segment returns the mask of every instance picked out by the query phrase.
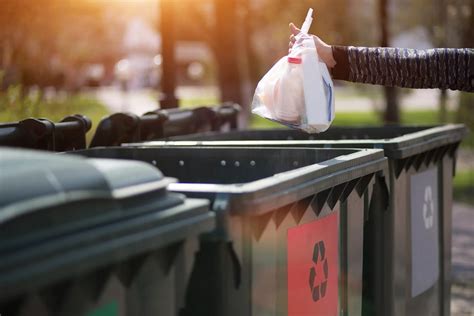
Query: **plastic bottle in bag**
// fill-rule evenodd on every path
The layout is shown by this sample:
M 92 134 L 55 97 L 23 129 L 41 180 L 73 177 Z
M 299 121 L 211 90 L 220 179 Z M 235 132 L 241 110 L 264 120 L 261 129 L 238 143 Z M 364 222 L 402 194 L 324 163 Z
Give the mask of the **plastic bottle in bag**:
M 275 87 L 274 107 L 275 117 L 279 120 L 291 124 L 297 124 L 301 119 L 301 115 L 304 111 L 304 97 L 303 90 L 300 88 L 303 86 L 302 69 L 301 65 L 302 63 L 302 59 L 298 57 L 288 57 L 288 61 L 286 65 L 285 73 L 281 77 L 278 84 Z

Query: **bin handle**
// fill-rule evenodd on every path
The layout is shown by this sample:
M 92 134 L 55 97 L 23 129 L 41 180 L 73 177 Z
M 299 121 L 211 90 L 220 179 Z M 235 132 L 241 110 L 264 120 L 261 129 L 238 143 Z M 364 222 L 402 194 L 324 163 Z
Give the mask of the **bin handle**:
M 228 242 L 228 248 L 230 256 L 232 263 L 233 271 L 234 285 L 237 290 L 240 287 L 241 283 L 241 266 L 237 255 L 234 249 L 233 244 L 232 242 Z

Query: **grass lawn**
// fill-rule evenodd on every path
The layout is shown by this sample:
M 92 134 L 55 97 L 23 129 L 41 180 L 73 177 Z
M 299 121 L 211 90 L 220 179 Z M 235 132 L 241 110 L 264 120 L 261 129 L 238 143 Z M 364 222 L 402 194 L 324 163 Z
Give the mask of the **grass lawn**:
M 373 126 L 382 125 L 382 122 L 378 113 L 374 112 L 337 112 L 333 125 L 346 126 Z M 401 123 L 409 125 L 422 125 L 439 124 L 439 117 L 437 111 L 429 110 L 422 110 L 420 111 L 410 111 L 402 112 L 401 117 Z M 252 128 L 274 128 L 283 127 L 282 125 L 262 118 L 256 115 L 252 115 L 250 126 Z M 463 147 L 468 148 L 474 148 L 474 134 L 470 133 L 466 140 L 462 144 Z M 455 118 L 456 112 L 452 111 L 448 113 L 448 122 L 455 122 Z
M 453 187 L 454 185 L 454 198 L 456 201 L 460 201 L 474 205 L 474 169 L 469 170 L 465 170 L 460 172 L 458 171 L 454 180 Z
M 373 112 L 337 112 L 333 125 L 348 126 L 368 125 L 373 126 L 382 124 L 379 113 Z M 424 110 L 422 111 L 411 111 L 403 112 L 401 118 L 402 124 L 417 125 L 439 124 L 438 113 L 437 111 Z M 274 122 L 267 120 L 253 114 L 251 121 L 251 128 L 269 128 L 282 127 L 282 126 Z M 448 112 L 449 121 L 454 121 L 455 112 Z
M 188 108 L 192 108 L 200 106 L 211 105 L 215 105 L 220 103 L 220 102 L 217 98 L 209 97 L 207 98 L 200 98 L 184 99 L 180 99 L 179 102 L 179 107 Z
M 93 98 L 80 95 L 72 95 L 64 98 L 47 101 L 28 98 L 8 99 L 4 98 L 0 98 L 0 122 L 15 122 L 30 117 L 43 118 L 47 118 L 53 122 L 57 122 L 69 115 L 80 114 L 87 116 L 92 122 L 92 127 L 86 136 L 88 144 L 93 137 L 97 125 L 103 117 L 110 113 L 103 104 Z

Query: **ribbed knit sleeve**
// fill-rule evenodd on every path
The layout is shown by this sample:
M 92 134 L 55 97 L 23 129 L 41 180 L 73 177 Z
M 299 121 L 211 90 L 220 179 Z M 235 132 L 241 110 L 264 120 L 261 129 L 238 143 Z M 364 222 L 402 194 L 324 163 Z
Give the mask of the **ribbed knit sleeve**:
M 445 48 L 422 50 L 399 48 L 340 47 L 335 46 L 332 51 L 337 64 L 332 70 L 333 78 L 363 83 L 411 88 L 434 88 L 458 90 L 470 92 L 474 92 L 474 49 L 467 48 L 461 49 Z

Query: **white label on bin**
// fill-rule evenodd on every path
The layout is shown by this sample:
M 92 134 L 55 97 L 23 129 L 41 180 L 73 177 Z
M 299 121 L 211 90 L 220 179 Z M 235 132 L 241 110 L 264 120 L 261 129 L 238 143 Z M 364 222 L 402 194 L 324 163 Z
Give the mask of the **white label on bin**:
M 437 168 L 432 168 L 425 171 L 415 174 L 411 178 L 411 259 L 412 264 L 411 271 L 411 275 L 412 283 L 411 290 L 412 298 L 424 292 L 433 286 L 439 278 L 439 244 L 438 227 L 439 223 L 438 219 L 439 213 L 438 202 L 438 179 Z

